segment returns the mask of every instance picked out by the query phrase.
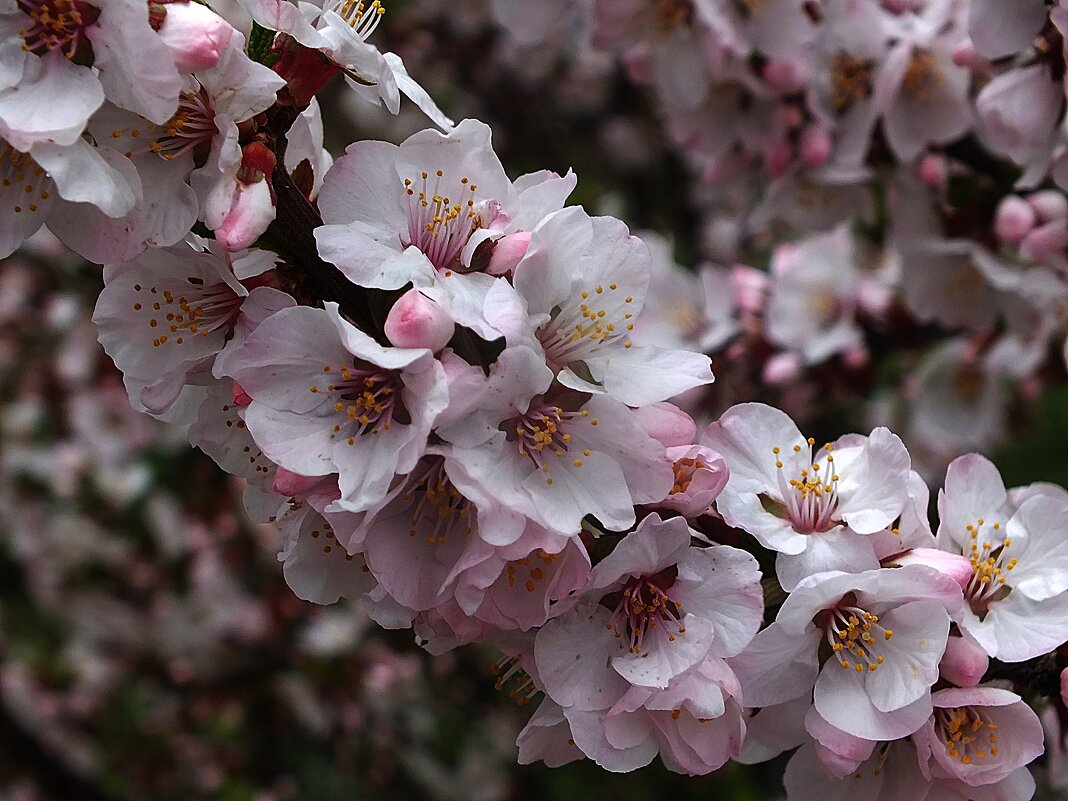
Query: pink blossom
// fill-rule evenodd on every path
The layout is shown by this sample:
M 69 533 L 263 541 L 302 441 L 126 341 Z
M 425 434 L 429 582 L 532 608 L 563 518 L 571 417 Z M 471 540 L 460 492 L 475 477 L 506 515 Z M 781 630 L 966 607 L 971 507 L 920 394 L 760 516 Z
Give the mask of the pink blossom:
M 630 685 L 662 689 L 709 656 L 720 658 L 741 653 L 754 634 L 764 608 L 757 566 L 751 555 L 727 546 L 690 547 L 691 532 L 682 517 L 662 521 L 653 513 L 592 570 L 581 604 L 543 626 L 535 640 L 535 659 L 548 695 L 565 707 L 588 711 L 608 710 L 622 698 Z
M 1062 496 L 1040 490 L 1028 493 L 1016 508 L 1010 501 L 997 469 L 981 455 L 971 453 L 954 461 L 947 471 L 945 489 L 939 494 L 940 523 L 937 536 L 939 547 L 968 557 L 974 574 L 965 590 L 967 607 L 959 625 L 981 645 L 990 656 L 1009 662 L 1026 660 L 1058 646 L 1068 634 L 1068 573 L 1065 566 L 1068 551 L 1060 534 L 1060 522 L 1068 512 L 1068 505 Z
M 825 722 L 851 736 L 874 741 L 904 737 L 922 726 L 931 714 L 931 686 L 938 680 L 938 666 L 945 649 L 951 617 L 960 613 L 961 596 L 958 584 L 925 567 L 910 566 L 853 574 L 832 572 L 810 577 L 789 595 L 772 624 L 760 632 L 743 654 L 729 661 L 741 680 L 746 705 L 767 707 L 813 693 L 815 711 Z M 830 656 L 820 657 L 822 642 L 830 646 Z
M 785 413 L 762 404 L 749 403 L 733 407 L 707 429 L 700 441 L 722 454 L 730 470 L 730 478 L 716 505 L 727 523 L 752 533 L 764 546 L 779 552 L 775 569 L 784 588 L 791 589 L 806 576 L 826 570 L 859 571 L 877 566 L 873 545 L 864 537 L 887 528 L 900 514 L 905 504 L 910 461 L 902 442 L 883 428 L 873 430 L 871 437 L 850 436 L 816 451 L 814 440 L 804 438 Z
M 423 349 L 384 348 L 340 317 L 336 304 L 328 304 L 325 310 L 302 307 L 282 310 L 264 320 L 232 354 L 226 368 L 253 399 L 246 412 L 246 423 L 259 445 L 274 463 L 307 477 L 338 472 L 342 496 L 335 504 L 350 511 L 364 511 L 383 497 L 395 474 L 407 474 L 422 456 L 433 422 L 448 400 L 444 372 L 431 353 Z
M 1043 753 L 1043 731 L 1037 715 L 1015 693 L 992 687 L 974 687 L 965 689 L 949 688 L 933 693 L 934 715 L 913 737 L 922 763 L 928 759 L 931 778 L 955 780 L 973 787 L 993 784 L 1002 781 Z

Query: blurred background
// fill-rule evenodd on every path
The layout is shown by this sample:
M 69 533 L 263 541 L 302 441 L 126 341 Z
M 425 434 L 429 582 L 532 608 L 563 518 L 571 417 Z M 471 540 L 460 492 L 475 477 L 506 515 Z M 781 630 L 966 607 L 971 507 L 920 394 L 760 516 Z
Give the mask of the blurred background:
M 514 740 L 530 712 L 495 688 L 494 652 L 470 649 L 434 658 L 415 647 L 411 632 L 382 632 L 351 603 L 319 608 L 294 598 L 282 578 L 274 533 L 244 520 L 240 486 L 174 430 L 130 409 L 120 375 L 102 352 L 89 316 L 102 284 L 99 267 L 83 263 L 43 232 L 0 266 L 0 757 L 0 801 L 386 799 L 481 801 L 646 798 L 759 800 L 781 798 L 781 763 L 752 768 L 734 765 L 700 780 L 676 776 L 656 764 L 635 774 L 615 777 L 586 762 L 555 769 L 516 766 Z M 393 0 L 375 37 L 379 47 L 396 51 L 451 117 L 480 117 L 492 126 L 497 151 L 511 176 L 546 168 L 580 175 L 574 203 L 621 217 L 637 232 L 656 231 L 673 261 L 690 270 L 705 260 L 766 266 L 771 239 L 758 236 L 728 247 L 704 187 L 662 129 L 654 98 L 633 83 L 613 56 L 584 47 L 567 2 L 544 2 L 551 34 L 506 26 L 490 0 Z M 956 373 L 946 380 L 960 407 L 914 402 L 917 365 L 929 358 L 936 339 L 918 328 L 885 359 L 878 358 L 879 331 L 869 332 L 876 359 L 850 370 L 837 364 L 778 389 L 764 383 L 754 351 L 715 354 L 716 385 L 688 405 L 709 421 L 739 400 L 764 400 L 785 407 L 807 432 L 826 439 L 886 421 L 901 434 L 934 486 L 950 457 L 976 448 L 995 459 L 1010 486 L 1042 479 L 1068 485 L 1068 396 L 1062 359 L 1029 385 Z M 424 126 L 424 119 L 409 105 L 395 118 L 354 100 L 335 84 L 322 95 L 328 149 L 337 156 L 355 138 L 401 139 Z M 966 412 L 982 422 L 952 432 Z M 1038 765 L 1058 783 L 1059 763 Z M 1045 798 L 1068 797 L 1046 787 Z

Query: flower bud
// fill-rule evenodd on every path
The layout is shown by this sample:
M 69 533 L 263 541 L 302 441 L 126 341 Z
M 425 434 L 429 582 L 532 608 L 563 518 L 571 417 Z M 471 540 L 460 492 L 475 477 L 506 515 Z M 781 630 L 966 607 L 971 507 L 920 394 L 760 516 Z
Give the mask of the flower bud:
M 232 388 L 232 398 L 234 405 L 244 408 L 251 404 L 252 398 L 238 382 L 234 380 Z
M 268 182 L 264 179 L 251 184 L 237 183 L 235 195 L 230 211 L 221 224 L 215 230 L 216 238 L 226 250 L 232 252 L 242 250 L 252 245 L 266 230 L 275 217 L 275 209 Z
M 832 153 L 832 143 L 830 133 L 820 125 L 809 125 L 801 136 L 800 147 L 800 155 L 809 166 L 818 167 L 826 163 Z
M 1019 249 L 1021 257 L 1030 260 L 1041 263 L 1058 256 L 1068 247 L 1068 221 L 1061 219 L 1056 219 L 1032 229 L 1024 238 Z
M 989 667 L 989 658 L 980 646 L 973 641 L 964 637 L 951 636 L 948 640 L 945 652 L 939 667 L 941 676 L 959 687 L 975 687 L 981 680 Z
M 411 289 L 398 299 L 387 316 L 384 326 L 386 337 L 395 347 L 414 348 L 426 348 L 436 353 L 442 349 L 454 335 L 455 323 L 445 310 L 436 302 L 428 298 L 416 289 Z
M 1060 674 L 1060 691 L 1062 703 L 1068 706 L 1068 667 Z
M 937 188 L 941 188 L 945 183 L 948 176 L 948 170 L 945 158 L 939 155 L 929 154 L 923 157 L 920 162 L 918 168 L 918 173 L 921 181 L 930 186 Z
M 693 518 L 705 513 L 727 483 L 729 476 L 728 466 L 722 456 L 714 450 L 702 445 L 682 446 L 667 448 L 666 455 L 673 463 L 675 481 L 670 493 L 659 505 L 677 511 L 684 517 Z
M 966 588 L 972 579 L 973 571 L 970 560 L 962 555 L 934 549 L 924 548 L 915 548 L 894 559 L 894 563 L 900 566 L 913 564 L 929 567 L 953 579 L 961 586 L 962 590 Z
M 771 59 L 765 65 L 761 74 L 763 78 L 773 89 L 784 92 L 793 92 L 803 88 L 805 84 L 805 72 L 800 62 L 787 59 Z
M 765 304 L 770 282 L 767 273 L 745 265 L 735 265 L 731 270 L 730 276 L 736 304 L 741 310 L 755 314 L 760 312 Z
M 802 366 L 800 356 L 795 352 L 782 352 L 774 355 L 768 359 L 764 366 L 763 373 L 763 378 L 767 383 L 778 386 L 785 384 L 794 379 L 800 372 Z
M 530 232 L 524 231 L 503 237 L 495 243 L 489 261 L 486 272 L 492 275 L 505 275 L 512 271 L 527 252 L 531 236 Z
M 1007 195 L 999 205 L 996 213 L 994 226 L 995 232 L 999 240 L 1004 243 L 1017 244 L 1033 229 L 1037 222 L 1037 216 L 1035 208 L 1027 201 L 1017 195 Z
M 1033 193 L 1027 197 L 1026 202 L 1030 204 L 1037 214 L 1041 222 L 1046 222 L 1056 219 L 1068 219 L 1068 200 L 1063 192 L 1055 190 L 1044 190 Z
M 193 72 L 208 69 L 216 65 L 234 33 L 234 28 L 224 19 L 199 2 L 173 2 L 163 5 L 162 21 L 157 31 L 163 42 L 172 53 L 175 65 L 180 72 Z
M 295 497 L 306 496 L 320 484 L 330 477 L 316 476 L 304 476 L 290 471 L 278 466 L 273 486 L 274 492 L 286 497 Z
M 660 442 L 666 448 L 693 444 L 696 435 L 696 424 L 690 415 L 678 407 L 668 402 L 660 402 L 646 406 L 635 408 L 633 414 L 638 423 L 648 435 Z

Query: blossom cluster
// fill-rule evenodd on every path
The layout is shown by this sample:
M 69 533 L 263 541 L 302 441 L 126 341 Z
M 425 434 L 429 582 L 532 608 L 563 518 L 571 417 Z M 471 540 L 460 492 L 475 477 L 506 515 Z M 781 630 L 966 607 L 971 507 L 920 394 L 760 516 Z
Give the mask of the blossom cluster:
M 677 278 L 664 244 L 635 237 L 622 221 L 567 204 L 578 179 L 546 170 L 509 178 L 483 122 L 449 120 L 394 56 L 368 42 L 385 10 L 381 3 L 250 0 L 229 3 L 21 0 L 4 13 L 12 67 L 0 103 L 9 214 L 3 247 L 11 250 L 43 223 L 79 254 L 106 264 L 93 321 L 136 409 L 176 425 L 225 471 L 244 480 L 247 514 L 278 529 L 283 576 L 298 598 L 325 605 L 349 598 L 385 629 L 410 628 L 431 654 L 480 643 L 500 650 L 497 684 L 521 704 L 539 702 L 517 742 L 520 761 L 560 765 L 585 756 L 610 771 L 634 771 L 657 758 L 676 773 L 706 775 L 730 761 L 761 762 L 795 748 L 784 780 L 791 801 L 891 786 L 901 798 L 1031 798 L 1035 786 L 1027 766 L 1043 752 L 1043 727 L 1004 667 L 1045 657 L 1068 641 L 1068 556 L 1060 527 L 1068 512 L 1068 492 L 1044 483 L 1007 490 L 994 466 L 976 453 L 953 460 L 938 498 L 939 527 L 928 522 L 929 490 L 901 439 L 882 426 L 824 444 L 803 435 L 787 413 L 761 403 L 736 403 L 710 423 L 680 406 L 713 383 L 710 356 L 756 320 L 779 352 L 761 367 L 773 384 L 837 355 L 862 362 L 866 344 L 855 315 L 887 313 L 891 283 L 859 272 L 860 238 L 845 224 L 775 250 L 771 278 L 744 267 Z M 997 5 L 944 2 L 593 3 L 594 41 L 626 49 L 632 71 L 656 84 L 675 127 L 714 184 L 754 167 L 787 179 L 860 187 L 886 157 L 918 168 L 890 199 L 903 276 L 912 254 L 932 280 L 901 279 L 918 308 L 973 268 L 1011 296 L 1040 275 L 1057 277 L 1050 232 L 1068 224 L 1063 194 L 1047 189 L 1002 202 L 997 236 L 1021 258 L 1044 262 L 1026 272 L 1002 268 L 994 254 L 908 228 L 915 196 L 947 178 L 920 155 L 973 130 L 970 71 L 998 70 L 977 100 L 984 128 L 1020 122 L 990 88 L 1049 68 L 982 61 L 988 38 L 1012 34 L 1009 53 L 1021 51 L 1047 20 L 1044 3 L 1022 41 Z M 399 143 L 359 139 L 335 161 L 326 153 L 316 92 L 340 73 L 354 93 L 397 111 L 402 92 L 437 125 Z M 1010 146 L 1018 130 L 990 146 L 1042 180 L 1054 157 Z M 938 304 L 948 326 L 998 318 L 1000 294 L 985 319 L 970 302 Z M 670 282 L 698 317 L 671 326 Z
M 934 481 L 954 455 L 1003 437 L 1010 401 L 1030 402 L 1051 366 L 1062 370 L 1067 236 L 1064 196 L 1064 4 L 1035 0 L 1011 5 L 979 0 L 894 0 L 598 2 L 572 3 L 572 38 L 543 23 L 531 4 L 501 0 L 492 5 L 501 31 L 521 47 L 560 48 L 559 57 L 579 62 L 572 52 L 612 54 L 634 84 L 653 90 L 664 136 L 695 174 L 691 201 L 702 218 L 706 284 L 732 290 L 733 300 L 705 301 L 701 286 L 690 285 L 688 311 L 663 321 L 694 348 L 718 354 L 733 373 L 784 388 L 784 405 L 802 415 L 819 372 L 847 373 L 845 392 L 906 351 L 911 359 L 898 387 L 909 402 L 905 407 L 890 400 L 871 405 L 871 420 L 895 425 L 915 450 L 925 476 Z M 694 282 L 685 274 L 665 278 L 665 286 Z M 604 132 L 604 139 L 623 141 L 636 133 Z M 709 331 L 727 338 L 707 344 Z

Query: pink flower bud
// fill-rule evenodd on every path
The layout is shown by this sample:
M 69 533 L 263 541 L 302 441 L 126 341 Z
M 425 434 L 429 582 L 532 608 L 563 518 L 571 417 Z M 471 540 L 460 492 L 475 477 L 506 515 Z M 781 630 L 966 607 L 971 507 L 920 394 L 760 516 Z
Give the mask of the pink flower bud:
M 735 265 L 731 270 L 731 281 L 735 297 L 735 302 L 741 310 L 751 313 L 759 313 L 764 307 L 769 286 L 769 279 L 767 273 L 745 265 Z
M 989 665 L 989 658 L 982 648 L 972 640 L 957 636 L 951 636 L 948 641 L 945 652 L 939 667 L 941 676 L 959 687 L 971 688 L 977 685 L 985 674 Z
M 866 278 L 859 281 L 855 289 L 855 296 L 858 306 L 868 315 L 874 317 L 881 317 L 887 313 L 894 298 L 894 292 L 886 284 L 881 281 Z
M 894 563 L 901 566 L 912 564 L 925 566 L 933 569 L 956 581 L 963 589 L 967 587 L 973 576 L 973 571 L 971 563 L 967 558 L 961 555 L 935 549 L 921 548 L 915 548 L 893 559 Z
M 157 33 L 173 55 L 175 65 L 181 72 L 192 72 L 208 69 L 216 65 L 234 33 L 234 28 L 225 20 L 198 2 L 171 2 L 164 6 L 165 14 Z
M 510 273 L 527 252 L 531 236 L 530 232 L 524 231 L 503 237 L 495 243 L 489 261 L 486 272 L 492 275 L 504 275 Z
M 773 89 L 784 92 L 793 92 L 804 86 L 803 71 L 798 63 L 787 59 L 772 59 L 763 67 L 762 76 Z
M 705 513 L 729 480 L 728 466 L 722 456 L 712 449 L 702 445 L 683 445 L 668 448 L 665 455 L 672 460 L 675 474 L 675 481 L 670 493 L 659 505 L 676 511 L 688 518 L 693 518 Z
M 693 444 L 696 435 L 697 427 L 691 416 L 678 407 L 668 402 L 660 402 L 632 410 L 634 417 L 647 434 L 658 441 L 666 448 Z
M 791 157 L 791 149 L 787 141 L 777 140 L 764 149 L 764 158 L 766 169 L 771 176 L 776 177 L 780 175 L 786 170 L 790 163 Z
M 864 368 L 868 363 L 870 359 L 870 354 L 866 346 L 861 345 L 856 347 L 851 348 L 844 353 L 842 357 L 844 364 L 851 369 L 858 370 Z
M 802 366 L 800 356 L 795 352 L 785 352 L 773 355 L 764 365 L 763 378 L 767 383 L 774 385 L 783 385 L 795 378 L 800 372 Z
M 1068 669 L 1065 669 L 1060 676 L 1060 691 L 1062 703 L 1068 706 Z
M 801 156 L 808 165 L 818 167 L 826 163 L 831 154 L 832 148 L 832 141 L 829 132 L 821 126 L 815 125 L 809 125 L 801 136 L 800 147 Z
M 1026 259 L 1042 263 L 1053 257 L 1059 256 L 1068 246 L 1068 221 L 1061 219 L 1055 219 L 1031 230 L 1024 238 L 1019 247 L 1020 255 Z
M 918 173 L 921 180 L 925 183 L 932 187 L 939 188 L 943 186 L 947 178 L 948 172 L 946 162 L 943 156 L 928 154 L 923 157 L 920 162 L 918 168 Z
M 1005 197 L 999 205 L 996 213 L 994 226 L 995 232 L 999 240 L 1004 243 L 1017 244 L 1033 229 L 1037 222 L 1037 214 L 1033 206 L 1021 197 L 1014 195 L 1010 195 Z
M 438 304 L 413 288 L 400 297 L 393 306 L 387 316 L 384 326 L 385 335 L 394 346 L 408 348 L 426 348 L 436 353 L 442 349 L 454 335 L 455 323 L 445 310 Z
M 243 407 L 247 407 L 252 401 L 252 399 L 238 382 L 234 380 L 232 388 L 232 394 L 233 402 L 236 406 Z
M 1042 223 L 1057 219 L 1068 219 L 1068 199 L 1062 192 L 1055 190 L 1042 190 L 1029 195 L 1026 200 L 1036 212 Z
M 978 72 L 985 72 L 989 71 L 991 66 L 989 61 L 977 52 L 971 42 L 966 42 L 956 47 L 952 54 L 952 58 L 954 65 Z
M 252 245 L 266 230 L 275 217 L 275 208 L 268 181 L 261 180 L 251 184 L 237 184 L 231 208 L 221 224 L 215 230 L 216 239 L 228 251 L 233 252 L 245 249 Z
M 325 481 L 333 482 L 334 476 L 304 476 L 290 471 L 278 466 L 272 489 L 277 493 L 286 497 L 303 497 L 309 494 Z

